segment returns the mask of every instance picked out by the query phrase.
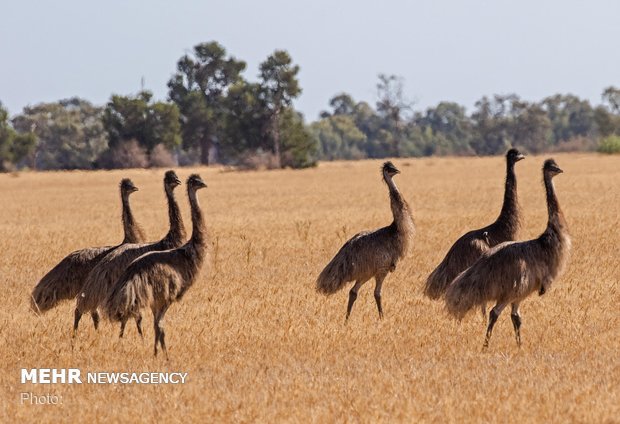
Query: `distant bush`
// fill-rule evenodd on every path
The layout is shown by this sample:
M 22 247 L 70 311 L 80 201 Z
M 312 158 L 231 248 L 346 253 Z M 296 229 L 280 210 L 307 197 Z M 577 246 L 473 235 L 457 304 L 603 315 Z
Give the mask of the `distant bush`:
M 602 139 L 599 145 L 598 151 L 602 153 L 611 154 L 620 154 L 620 136 L 616 135 L 611 135 Z
M 240 157 L 238 166 L 240 169 L 253 170 L 257 170 L 274 169 L 278 167 L 277 158 L 274 154 L 268 151 L 264 151 L 261 149 L 252 152 L 248 151 L 244 152 Z
M 563 140 L 549 147 L 548 150 L 550 152 L 568 152 L 591 151 L 595 151 L 598 145 L 596 139 L 589 137 L 580 136 L 576 136 L 568 140 Z
M 154 147 L 150 154 L 150 165 L 153 167 L 174 167 L 178 165 L 177 161 L 173 155 L 164 145 L 160 143 Z
M 149 162 L 145 148 L 141 147 L 135 139 L 119 143 L 116 146 L 102 154 L 99 162 L 101 167 L 109 169 L 140 168 L 148 168 Z

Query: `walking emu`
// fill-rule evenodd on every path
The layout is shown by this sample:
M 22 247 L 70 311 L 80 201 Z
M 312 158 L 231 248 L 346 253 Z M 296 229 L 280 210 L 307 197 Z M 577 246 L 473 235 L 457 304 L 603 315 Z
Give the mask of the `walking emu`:
M 506 154 L 506 174 L 504 200 L 500 214 L 495 222 L 483 228 L 471 231 L 461 236 L 451 247 L 443 260 L 429 276 L 425 285 L 424 294 L 432 299 L 439 299 L 444 293 L 451 281 L 461 272 L 469 267 L 481 256 L 483 252 L 494 246 L 506 241 L 515 240 L 520 226 L 520 216 L 517 198 L 517 183 L 514 169 L 515 163 L 525 158 L 517 149 L 510 149 Z
M 507 242 L 499 245 L 484 253 L 480 259 L 455 279 L 447 289 L 445 299 L 447 311 L 459 320 L 472 308 L 488 301 L 496 301 L 495 306 L 490 312 L 484 347 L 488 347 L 488 343 L 495 323 L 502 310 L 510 303 L 512 308 L 511 316 L 517 344 L 521 345 L 520 331 L 521 321 L 518 308 L 521 302 L 536 290 L 542 296 L 549 288 L 552 283 L 562 272 L 568 259 L 571 243 L 565 219 L 558 202 L 552 180 L 554 176 L 562 172 L 553 159 L 544 161 L 543 174 L 548 212 L 548 222 L 546 230 L 536 239 L 522 242 Z
M 163 322 L 165 313 L 172 303 L 180 300 L 185 293 L 195 281 L 206 256 L 206 250 L 208 235 L 205 227 L 203 215 L 197 197 L 197 190 L 207 186 L 198 174 L 192 174 L 187 181 L 188 196 L 191 208 L 191 215 L 193 228 L 190 240 L 182 246 L 171 250 L 147 253 L 132 262 L 119 279 L 105 302 L 105 312 L 111 320 L 120 321 L 122 325 L 131 317 L 138 318 L 142 309 L 150 307 L 154 317 L 155 340 L 154 355 L 158 354 L 158 343 L 168 359 Z
M 355 281 L 355 286 L 350 290 L 346 316 L 347 321 L 359 290 L 365 282 L 374 276 L 376 283 L 374 294 L 380 318 L 384 317 L 381 302 L 381 292 L 382 284 L 387 274 L 394 271 L 398 261 L 404 257 L 408 251 L 415 231 L 414 224 L 408 204 L 403 198 L 397 188 L 392 177 L 401 172 L 389 161 L 382 166 L 383 178 L 389 189 L 390 203 L 393 216 L 393 221 L 390 225 L 371 232 L 361 232 L 348 240 L 320 274 L 316 282 L 318 291 L 328 295 L 333 294 L 344 286 L 347 282 Z
M 54 307 L 63 300 L 69 300 L 75 298 L 83 287 L 86 277 L 92 268 L 104 257 L 120 245 L 114 246 L 87 248 L 73 252 L 67 256 L 43 277 L 34 288 L 31 295 L 31 308 L 38 314 L 45 312 Z M 124 232 L 124 238 L 121 244 L 142 242 L 144 238 L 142 231 L 134 219 L 129 202 L 129 195 L 138 190 L 130 179 L 123 179 L 120 183 L 120 191 L 122 203 L 122 220 Z M 94 313 L 92 317 L 96 327 L 98 324 L 98 315 Z
M 108 293 L 123 272 L 132 261 L 146 252 L 172 249 L 181 245 L 185 238 L 185 232 L 180 211 L 174 195 L 174 189 L 181 183 L 174 171 L 166 171 L 163 182 L 168 205 L 169 225 L 169 231 L 163 239 L 156 243 L 140 244 L 126 244 L 113 251 L 99 262 L 90 272 L 86 278 L 81 294 L 77 297 L 73 331 L 75 335 L 81 317 L 85 312 L 96 313 L 99 306 L 105 299 Z M 139 334 L 142 335 L 141 322 L 141 317 L 137 317 L 136 322 Z M 121 329 L 120 338 L 124 332 L 124 324 Z

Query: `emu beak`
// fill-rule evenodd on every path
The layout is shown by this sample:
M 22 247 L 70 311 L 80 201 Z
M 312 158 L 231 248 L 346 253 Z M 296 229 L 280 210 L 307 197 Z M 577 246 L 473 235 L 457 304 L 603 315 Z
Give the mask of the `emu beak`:
M 179 178 L 177 177 L 176 176 L 174 181 L 177 185 L 181 185 L 182 184 Z
M 516 160 L 517 161 L 519 161 L 525 159 L 525 156 L 524 155 L 520 153 L 520 154 L 517 155 Z

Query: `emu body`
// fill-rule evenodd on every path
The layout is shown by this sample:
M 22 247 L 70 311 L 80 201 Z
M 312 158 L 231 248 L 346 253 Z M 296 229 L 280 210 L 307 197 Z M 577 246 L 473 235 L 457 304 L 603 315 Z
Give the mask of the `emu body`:
M 62 301 L 74 299 L 80 292 L 90 271 L 107 255 L 125 243 L 138 243 L 144 240 L 143 232 L 134 219 L 129 202 L 129 195 L 138 190 L 130 179 L 123 179 L 120 184 L 120 191 L 122 203 L 122 221 L 124 232 L 124 238 L 120 245 L 112 246 L 87 248 L 72 252 L 44 276 L 34 288 L 31 295 L 31 308 L 37 313 L 47 312 Z M 93 320 L 96 327 L 98 324 L 98 316 L 93 314 Z
M 403 198 L 392 179 L 394 175 L 400 172 L 391 162 L 386 162 L 382 168 L 383 178 L 389 189 L 390 203 L 393 216 L 393 221 L 390 225 L 371 232 L 362 232 L 354 236 L 346 242 L 335 256 L 321 272 L 316 282 L 318 291 L 327 295 L 337 292 L 348 282 L 356 281 L 349 293 L 349 300 L 347 308 L 346 319 L 348 319 L 359 290 L 364 283 L 374 277 L 376 282 L 374 294 L 380 319 L 384 315 L 381 300 L 381 291 L 383 282 L 388 273 L 394 271 L 398 262 L 406 255 L 409 250 L 415 230 L 411 212 L 407 203 Z
M 488 226 L 475 230 L 470 231 L 460 237 L 451 247 L 444 258 L 427 279 L 424 290 L 424 294 L 431 299 L 439 299 L 444 293 L 451 281 L 461 272 L 473 264 L 486 250 L 503 242 L 515 240 L 520 226 L 520 213 L 517 195 L 517 182 L 514 167 L 516 163 L 525 157 L 515 149 L 510 149 L 506 155 L 506 173 L 504 199 L 501 211 L 496 221 Z
M 180 211 L 173 192 L 174 188 L 182 184 L 174 171 L 167 171 L 164 178 L 164 188 L 168 204 L 169 224 L 169 231 L 163 239 L 156 243 L 140 244 L 131 243 L 122 245 L 106 256 L 89 272 L 84 286 L 76 300 L 76 304 L 74 320 L 74 336 L 77 330 L 81 316 L 88 312 L 92 314 L 96 313 L 99 306 L 106 299 L 108 292 L 129 264 L 138 257 L 150 251 L 168 250 L 179 246 L 184 242 L 185 232 Z M 142 335 L 141 322 L 141 317 L 137 317 L 136 322 L 139 334 Z M 120 333 L 121 338 L 124 333 L 124 324 Z
M 457 276 L 447 289 L 445 297 L 446 307 L 449 313 L 460 320 L 474 307 L 490 302 L 495 302 L 495 306 L 491 311 L 484 346 L 488 346 L 493 327 L 498 317 L 507 305 L 511 305 L 512 309 L 511 313 L 517 344 L 521 345 L 519 305 L 522 301 L 535 291 L 542 295 L 547 292 L 552 283 L 563 271 L 568 260 L 571 244 L 566 222 L 557 200 L 552 178 L 562 171 L 552 159 L 545 161 L 543 169 L 543 176 L 546 192 L 548 211 L 548 221 L 546 230 L 536 239 L 520 242 L 505 242 L 483 253 L 481 258 L 470 267 Z
M 132 262 L 121 276 L 110 292 L 105 303 L 105 313 L 111 320 L 120 321 L 122 326 L 130 317 L 139 318 L 141 309 L 150 308 L 153 314 L 155 334 L 154 354 L 157 355 L 159 344 L 168 358 L 165 342 L 165 334 L 163 326 L 163 319 L 168 309 L 173 302 L 179 301 L 196 280 L 203 263 L 207 254 L 207 233 L 202 212 L 196 195 L 196 191 L 206 186 L 198 174 L 190 176 L 187 183 L 191 212 L 193 229 L 191 238 L 186 244 L 176 249 L 146 253 Z

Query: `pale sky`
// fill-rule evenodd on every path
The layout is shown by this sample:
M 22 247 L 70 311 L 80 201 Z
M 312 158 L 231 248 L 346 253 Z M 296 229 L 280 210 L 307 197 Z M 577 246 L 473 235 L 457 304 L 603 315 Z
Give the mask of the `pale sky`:
M 620 87 L 620 1 L 607 0 L 461 0 L 396 1 L 340 0 L 285 1 L 275 0 L 246 1 L 152 0 L 148 1 L 120 0 L 94 1 L 74 0 L 36 1 L 26 0 L 0 0 L 0 100 L 13 116 L 27 105 L 79 96 L 102 106 L 112 94 L 131 94 L 139 91 L 141 78 L 158 100 L 167 98 L 166 84 L 175 69 L 177 60 L 197 43 L 214 40 L 220 42 L 230 54 L 247 62 L 246 79 L 257 80 L 258 65 L 275 49 L 286 49 L 301 68 L 299 79 L 304 92 L 294 103 L 310 122 L 326 107 L 331 96 L 343 91 L 374 105 L 378 73 L 397 74 L 405 79 L 405 95 L 416 102 L 414 109 L 422 109 L 444 100 L 455 101 L 471 109 L 475 101 L 484 95 L 513 92 L 528 100 L 538 100 L 556 93 L 573 93 L 598 105 L 603 88 L 612 85 Z

